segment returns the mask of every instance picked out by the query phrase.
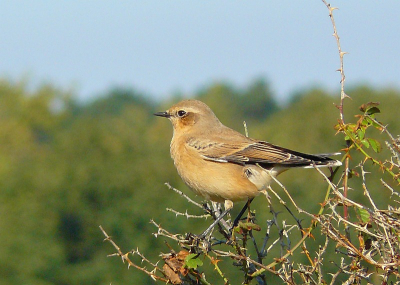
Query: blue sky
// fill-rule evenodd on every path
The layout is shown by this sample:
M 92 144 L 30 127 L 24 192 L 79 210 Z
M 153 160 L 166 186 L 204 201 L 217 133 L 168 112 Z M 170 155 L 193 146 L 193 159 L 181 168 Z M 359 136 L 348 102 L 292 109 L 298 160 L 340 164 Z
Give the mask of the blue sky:
M 335 90 L 339 87 L 340 74 L 335 71 L 339 66 L 336 43 L 332 35 L 332 28 L 327 9 L 321 1 L 207 1 L 172 0 L 120 1 L 35 1 L 0 1 L 0 76 L 15 80 L 27 77 L 33 86 L 45 82 L 51 82 L 62 88 L 75 90 L 78 97 L 83 100 L 100 95 L 113 86 L 132 87 L 160 99 L 179 91 L 189 96 L 202 87 L 216 81 L 225 80 L 241 87 L 260 77 L 267 79 L 278 98 L 283 100 L 295 92 L 311 86 L 320 86 Z M 345 58 L 345 67 L 347 86 L 365 82 L 373 86 L 400 86 L 400 29 L 399 5 L 397 1 L 365 1 L 331 1 L 332 6 L 340 8 L 334 13 L 343 50 L 350 53 Z

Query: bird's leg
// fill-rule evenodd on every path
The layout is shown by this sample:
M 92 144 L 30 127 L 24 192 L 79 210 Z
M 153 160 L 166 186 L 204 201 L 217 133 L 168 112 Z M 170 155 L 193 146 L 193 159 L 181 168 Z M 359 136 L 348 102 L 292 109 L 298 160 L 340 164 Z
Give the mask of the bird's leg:
M 329 171 L 330 171 L 330 175 L 328 179 L 331 181 L 332 181 L 334 173 L 333 169 L 331 168 L 333 167 L 328 167 Z
M 205 238 L 206 235 L 221 221 L 221 219 L 225 217 L 233 207 L 233 202 L 229 200 L 225 200 L 224 206 L 225 204 L 225 209 L 216 219 L 198 238 L 201 239 Z
M 250 198 L 252 199 L 248 199 L 247 203 L 245 205 L 242 209 L 239 214 L 235 219 L 233 224 L 232 229 L 236 227 L 238 225 L 239 221 L 243 215 L 246 210 L 250 207 L 250 205 L 254 198 Z

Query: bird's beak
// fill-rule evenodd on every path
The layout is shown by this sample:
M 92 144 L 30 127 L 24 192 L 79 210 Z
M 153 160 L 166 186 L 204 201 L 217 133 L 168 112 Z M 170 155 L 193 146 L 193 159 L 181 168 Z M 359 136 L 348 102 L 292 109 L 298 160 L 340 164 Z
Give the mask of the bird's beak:
M 170 117 L 170 114 L 166 112 L 158 112 L 153 114 L 156 116 L 158 116 L 168 118 Z

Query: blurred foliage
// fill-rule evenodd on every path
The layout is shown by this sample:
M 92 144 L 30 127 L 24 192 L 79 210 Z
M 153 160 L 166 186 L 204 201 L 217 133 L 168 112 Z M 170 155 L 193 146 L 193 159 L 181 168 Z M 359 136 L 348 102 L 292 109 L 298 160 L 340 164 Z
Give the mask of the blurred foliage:
M 0 284 L 147 284 L 152 282 L 149 277 L 137 271 L 128 270 L 118 262 L 106 256 L 114 250 L 104 242 L 98 226 L 102 225 L 118 244 L 126 250 L 140 248 L 148 258 L 157 259 L 160 252 L 168 252 L 168 247 L 150 234 L 157 229 L 148 222 L 152 218 L 174 232 L 190 232 L 199 233 L 208 226 L 209 221 L 199 220 L 193 221 L 165 211 L 167 207 L 200 215 L 199 209 L 189 209 L 185 200 L 181 199 L 163 184 L 167 182 L 199 201 L 179 179 L 169 155 L 169 145 L 173 130 L 168 121 L 153 117 L 153 112 L 165 110 L 171 102 L 155 102 L 131 89 L 118 88 L 111 90 L 96 100 L 83 104 L 76 101 L 72 94 L 46 84 L 30 92 L 24 83 L 0 80 L 0 227 L 2 231 L 0 238 Z M 321 89 L 304 90 L 285 106 L 278 105 L 267 82 L 259 79 L 243 89 L 224 83 L 215 83 L 200 91 L 194 96 L 209 105 L 224 124 L 244 133 L 243 120 L 247 121 L 250 136 L 304 152 L 335 152 L 345 147 L 341 138 L 335 136 L 334 126 L 337 122 L 338 112 L 334 105 L 339 100 Z M 353 98 L 346 102 L 345 111 L 348 118 L 353 116 L 360 105 L 368 101 L 379 101 L 382 114 L 377 114 L 380 120 L 388 124 L 392 134 L 400 134 L 400 123 L 397 109 L 400 104 L 400 91 L 392 89 L 376 90 L 367 86 L 357 86 L 347 93 Z M 323 201 L 325 184 L 315 171 L 293 170 L 290 175 L 283 174 L 281 181 L 289 190 L 295 190 L 294 197 L 301 197 L 301 207 L 311 211 L 319 209 L 318 201 Z M 253 205 L 260 221 L 268 218 L 264 197 L 259 197 Z M 369 188 L 381 205 L 391 196 L 380 194 L 382 187 L 378 181 Z M 348 194 L 364 199 L 362 191 L 358 190 Z M 278 284 L 279 280 L 270 279 Z

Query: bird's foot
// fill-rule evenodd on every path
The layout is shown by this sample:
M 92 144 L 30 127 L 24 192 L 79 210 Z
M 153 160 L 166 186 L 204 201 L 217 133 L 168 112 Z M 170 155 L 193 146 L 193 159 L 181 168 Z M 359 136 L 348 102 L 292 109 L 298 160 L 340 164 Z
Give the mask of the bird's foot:
M 210 251 L 211 247 L 211 243 L 209 239 L 202 235 L 204 234 L 198 235 L 192 233 L 188 233 L 185 238 L 183 242 L 184 243 L 190 247 L 196 252 L 200 249 L 207 252 Z

